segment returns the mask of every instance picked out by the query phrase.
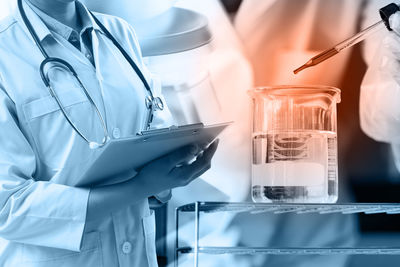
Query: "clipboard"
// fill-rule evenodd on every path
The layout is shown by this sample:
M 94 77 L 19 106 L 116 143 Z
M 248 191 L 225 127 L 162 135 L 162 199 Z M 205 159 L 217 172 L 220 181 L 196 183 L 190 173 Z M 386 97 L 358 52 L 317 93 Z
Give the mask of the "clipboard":
M 132 137 L 117 139 L 112 139 L 103 147 L 94 161 L 84 173 L 80 181 L 85 182 L 79 186 L 110 184 L 123 181 L 131 178 L 136 174 L 136 170 L 148 163 L 181 147 L 195 143 L 210 143 L 228 126 L 233 122 L 205 126 L 201 123 L 182 126 L 174 126 L 167 128 L 144 131 Z

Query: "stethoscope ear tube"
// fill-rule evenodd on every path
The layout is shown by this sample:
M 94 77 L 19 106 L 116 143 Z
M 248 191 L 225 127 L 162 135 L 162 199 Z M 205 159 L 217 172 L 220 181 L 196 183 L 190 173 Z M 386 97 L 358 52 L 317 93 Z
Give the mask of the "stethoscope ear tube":
M 17 2 L 18 8 L 24 23 L 25 23 L 26 27 L 30 33 L 36 45 L 39 49 L 40 51 L 46 59 L 49 57 L 47 53 L 44 49 L 40 42 L 40 41 L 29 20 L 27 17 L 22 4 L 22 0 L 17 0 Z

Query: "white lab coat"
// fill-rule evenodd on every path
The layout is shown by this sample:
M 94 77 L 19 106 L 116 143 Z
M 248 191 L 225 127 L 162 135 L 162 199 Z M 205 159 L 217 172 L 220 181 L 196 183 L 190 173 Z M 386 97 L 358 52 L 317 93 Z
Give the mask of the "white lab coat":
M 80 171 L 96 154 L 96 150 L 89 149 L 88 144 L 74 132 L 61 113 L 59 108 L 40 78 L 39 66 L 44 58 L 30 36 L 15 5 L 10 15 L 0 23 L 0 221 L 0 266 L 42 266 L 126 266 L 133 267 L 156 266 L 154 214 L 149 210 L 147 198 L 114 213 L 99 223 L 99 228 L 91 232 L 84 232 L 89 190 L 80 178 Z M 25 10 L 44 47 L 50 55 L 64 59 L 73 66 L 105 118 L 110 135 L 115 138 L 133 135 L 143 129 L 147 115 L 145 104 L 146 91 L 141 81 L 119 51 L 94 23 L 92 34 L 94 60 L 96 68 L 76 49 L 60 36 L 52 35 L 33 11 L 24 3 Z M 71 117 L 80 129 L 91 139 L 101 140 L 103 134 L 99 119 L 82 91 L 65 77 L 65 72 L 55 71 L 53 77 L 60 97 Z M 156 96 L 160 96 L 160 86 L 150 75 L 142 64 L 141 55 L 133 30 L 126 22 L 115 17 L 97 14 L 99 19 L 122 45 L 135 62 L 142 68 Z M 170 121 L 168 109 L 156 112 L 154 126 L 159 126 Z M 111 179 L 105 183 L 116 182 Z

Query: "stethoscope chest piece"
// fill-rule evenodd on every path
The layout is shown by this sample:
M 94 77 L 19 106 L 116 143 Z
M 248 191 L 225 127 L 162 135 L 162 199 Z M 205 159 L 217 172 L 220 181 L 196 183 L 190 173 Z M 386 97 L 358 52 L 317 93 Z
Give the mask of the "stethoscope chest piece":
M 157 98 L 154 98 L 153 102 L 154 102 L 153 104 L 156 108 L 158 110 L 163 110 L 164 108 L 164 104 L 160 97 L 155 97 Z
M 160 97 L 151 97 L 150 95 L 145 98 L 145 104 L 147 109 L 154 111 L 159 110 L 163 110 L 164 108 L 164 104 Z

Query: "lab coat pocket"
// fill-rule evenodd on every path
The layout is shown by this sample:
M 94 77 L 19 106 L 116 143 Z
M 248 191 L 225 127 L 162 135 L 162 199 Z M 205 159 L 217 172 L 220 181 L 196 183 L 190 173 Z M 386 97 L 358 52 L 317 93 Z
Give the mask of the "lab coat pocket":
M 30 245 L 24 244 L 22 252 L 22 262 L 21 266 L 28 267 L 67 267 L 90 266 L 102 267 L 103 263 L 100 234 L 99 232 L 91 232 L 85 234 L 82 241 L 81 251 L 79 252 L 61 249 Z
M 50 168 L 58 170 L 67 166 L 76 167 L 78 163 L 80 164 L 89 158 L 91 152 L 87 144 L 74 130 L 68 122 L 63 114 L 54 98 L 49 95 L 29 102 L 23 105 L 24 114 L 29 128 L 39 157 L 42 162 Z M 84 93 L 75 88 L 71 90 L 58 95 L 62 100 L 63 106 L 71 120 L 76 124 L 77 128 L 86 134 L 93 132 L 91 128 L 91 105 Z M 92 138 L 98 137 L 91 134 Z
M 150 267 L 157 267 L 156 251 L 155 242 L 156 233 L 155 222 L 155 214 L 153 210 L 150 210 L 150 215 L 146 216 L 142 219 L 145 237 L 145 242 L 147 258 L 149 266 Z

